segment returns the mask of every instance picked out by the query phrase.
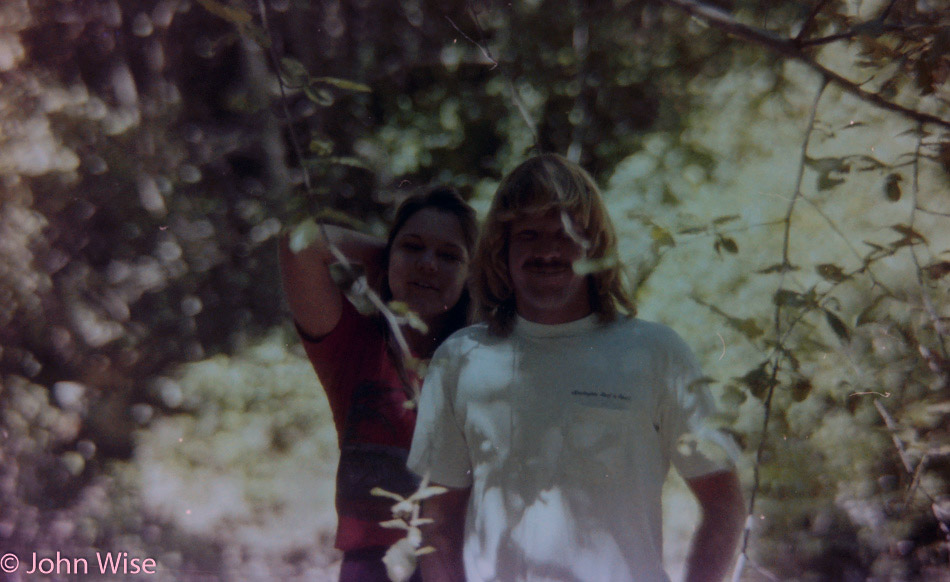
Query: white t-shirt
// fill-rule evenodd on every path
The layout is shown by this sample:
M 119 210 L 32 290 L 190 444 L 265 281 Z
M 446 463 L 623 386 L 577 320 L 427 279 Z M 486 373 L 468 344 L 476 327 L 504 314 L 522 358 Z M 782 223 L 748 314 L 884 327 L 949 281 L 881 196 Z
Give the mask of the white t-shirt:
M 472 487 L 465 525 L 464 562 L 467 581 L 516 581 L 669 582 L 662 566 L 661 490 L 670 462 L 687 479 L 730 468 L 722 443 L 709 447 L 718 437 L 702 425 L 711 403 L 693 354 L 669 327 L 629 317 L 604 325 L 593 316 L 561 325 L 541 325 L 519 318 L 510 338 L 491 336 L 485 324 L 468 327 L 451 336 L 435 353 L 424 383 L 408 468 L 448 487 Z

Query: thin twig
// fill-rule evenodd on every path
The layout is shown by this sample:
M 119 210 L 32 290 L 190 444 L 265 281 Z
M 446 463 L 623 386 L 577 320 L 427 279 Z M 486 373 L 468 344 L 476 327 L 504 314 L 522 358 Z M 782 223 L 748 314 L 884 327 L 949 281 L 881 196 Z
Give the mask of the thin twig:
M 809 33 L 816 20 L 817 16 L 821 11 L 831 0 L 820 0 L 812 9 L 806 18 L 799 32 L 795 38 L 796 42 L 801 43 L 805 35 Z
M 567 158 L 576 163 L 581 162 L 584 137 L 588 125 L 589 105 L 587 86 L 587 77 L 589 73 L 589 48 L 591 31 L 586 4 L 582 2 L 580 7 L 576 0 L 574 2 L 577 17 L 574 25 L 573 44 L 578 60 L 577 72 L 575 76 L 579 89 L 574 99 L 570 116 L 578 118 L 576 123 L 573 123 L 571 142 L 566 153 Z
M 903 443 L 897 435 L 899 428 L 891 415 L 881 403 L 879 399 L 874 399 L 874 404 L 888 429 L 891 434 L 892 440 L 897 450 L 902 463 L 907 473 L 913 475 L 915 471 L 914 466 L 907 454 L 906 449 Z
M 482 44 L 476 41 L 459 28 L 457 24 L 447 15 L 445 17 L 453 27 L 458 32 L 467 40 L 477 47 L 488 61 L 492 63 L 491 70 L 493 70 L 498 67 L 499 63 L 491 54 L 489 50 Z
M 940 321 L 940 315 L 935 308 L 924 280 L 923 269 L 914 244 L 910 246 L 911 255 L 914 262 L 917 280 L 921 290 L 921 295 L 924 306 L 939 339 L 938 343 L 944 360 L 948 360 L 947 340 L 942 330 L 943 325 Z M 919 207 L 919 191 L 920 156 L 924 135 L 922 127 L 918 126 L 917 131 L 917 141 L 913 158 L 913 170 L 912 191 L 913 203 L 909 220 L 909 226 L 913 232 Z
M 289 108 L 285 85 L 281 71 L 279 59 L 272 40 L 273 36 L 270 32 L 267 9 L 264 0 L 258 0 L 258 6 L 264 32 L 271 40 L 267 48 L 267 52 L 272 62 L 278 82 L 281 99 L 281 104 L 284 114 L 284 120 L 291 139 L 292 146 L 301 168 L 306 189 L 310 193 L 312 184 L 309 170 L 304 162 L 304 154 L 292 122 L 292 115 Z
M 398 347 L 404 362 L 408 362 L 412 357 L 408 342 L 401 328 L 406 320 L 396 315 L 370 286 L 363 275 L 358 274 L 350 260 L 331 240 L 323 223 L 318 223 L 319 232 L 328 249 L 332 255 L 359 286 L 358 291 L 371 302 L 384 318 Z M 301 169 L 306 190 L 312 193 L 312 182 L 309 169 L 306 164 L 300 140 L 294 130 L 286 92 L 286 88 L 281 71 L 279 58 L 274 47 L 273 36 L 270 31 L 267 14 L 267 7 L 264 0 L 257 0 L 264 33 L 271 38 L 267 51 L 274 67 L 281 97 L 281 103 L 294 152 Z M 421 389 L 417 381 L 413 381 L 412 390 L 417 398 Z
M 890 0 L 888 5 L 881 14 L 878 18 L 878 21 L 883 23 L 890 15 L 891 12 L 896 4 L 898 0 Z
M 810 39 L 804 39 L 798 42 L 802 48 L 811 48 L 843 40 L 852 40 L 859 36 L 880 36 L 887 33 L 902 29 L 900 25 L 887 25 L 879 24 L 875 21 L 870 23 L 863 23 L 845 31 L 822 37 Z
M 879 35 L 896 30 L 900 30 L 902 26 L 896 25 L 886 25 L 885 23 L 895 5 L 897 0 L 890 0 L 888 5 L 876 19 L 859 24 L 843 32 L 816 39 L 802 40 L 800 34 L 796 39 L 802 47 L 812 47 L 833 42 L 840 40 L 851 40 L 858 36 L 865 35 L 871 33 Z
M 854 40 L 855 37 L 862 36 L 880 36 L 903 28 L 896 24 L 887 24 L 867 23 L 865 22 L 847 30 L 826 36 L 806 39 L 799 41 L 799 45 L 803 48 L 811 48 L 844 40 Z
M 683 11 L 703 21 L 707 24 L 731 36 L 763 46 L 783 56 L 799 61 L 820 74 L 823 78 L 862 100 L 886 110 L 892 111 L 919 122 L 938 125 L 950 129 L 950 120 L 906 107 L 888 100 L 881 95 L 867 91 L 858 84 L 818 63 L 814 58 L 807 54 L 795 39 L 789 39 L 777 36 L 770 32 L 738 22 L 727 13 L 721 10 L 693 0 L 660 0 L 665 3 Z
M 807 157 L 807 152 L 813 132 L 819 103 L 827 86 L 828 80 L 823 80 L 817 92 L 811 109 L 804 142 L 801 149 L 799 169 L 792 198 L 788 206 L 784 220 L 784 227 L 782 251 L 782 265 L 790 265 L 789 250 L 791 235 L 791 221 L 797 200 L 803 197 L 802 188 L 803 179 L 805 171 Z M 780 322 L 776 319 L 776 333 L 780 331 Z M 776 312 L 780 311 L 781 305 L 778 305 Z M 784 278 L 786 271 L 782 272 L 782 278 Z M 778 318 L 778 312 L 775 317 Z
M 761 468 L 768 436 L 775 387 L 778 382 L 778 373 L 782 356 L 781 351 L 783 331 L 781 327 L 783 306 L 781 302 L 776 302 L 774 317 L 775 335 L 779 343 L 770 357 L 772 363 L 768 391 L 763 403 L 764 407 L 761 435 L 753 468 L 753 483 L 748 506 L 748 517 L 754 516 L 757 498 L 761 485 Z M 783 238 L 782 265 L 787 266 L 791 264 L 789 254 L 791 220 L 797 199 L 801 196 L 802 184 L 810 141 L 814 130 L 819 102 L 828 84 L 824 80 L 817 92 L 811 110 L 800 155 L 799 169 L 794 192 L 784 219 L 785 226 Z M 748 560 L 747 553 L 751 537 L 752 519 L 747 519 L 740 552 Z M 783 288 L 787 270 L 783 268 L 779 288 Z M 741 570 L 737 567 L 736 580 L 742 575 Z
M 536 149 L 540 149 L 540 141 L 538 131 L 536 125 L 526 107 L 515 84 L 508 74 L 504 73 L 504 67 L 502 67 L 505 80 L 512 100 L 519 113 L 532 135 L 534 144 Z M 481 43 L 473 39 L 461 30 L 452 19 L 447 16 L 445 17 L 453 27 L 457 31 L 467 40 L 479 48 L 479 49 L 492 64 L 492 71 L 501 64 L 492 54 L 490 50 L 485 43 Z M 484 32 L 476 14 L 470 10 L 470 14 L 475 25 L 484 39 Z

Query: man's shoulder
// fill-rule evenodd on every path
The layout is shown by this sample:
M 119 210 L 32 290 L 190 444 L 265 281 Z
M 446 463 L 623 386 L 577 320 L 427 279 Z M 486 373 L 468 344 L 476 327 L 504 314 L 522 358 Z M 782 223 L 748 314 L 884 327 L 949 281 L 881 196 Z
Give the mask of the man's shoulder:
M 605 324 L 603 328 L 612 333 L 631 335 L 656 340 L 678 339 L 679 335 L 670 327 L 662 323 L 629 316 L 619 316 L 614 320 Z
M 622 316 L 609 323 L 605 324 L 605 330 L 611 336 L 610 341 L 626 346 L 640 346 L 648 350 L 668 353 L 672 352 L 689 351 L 688 346 L 679 334 L 670 327 L 662 323 L 628 316 Z
M 439 351 L 454 351 L 465 350 L 487 345 L 494 345 L 507 339 L 495 335 L 490 332 L 487 323 L 477 323 L 460 329 L 451 334 L 439 347 Z

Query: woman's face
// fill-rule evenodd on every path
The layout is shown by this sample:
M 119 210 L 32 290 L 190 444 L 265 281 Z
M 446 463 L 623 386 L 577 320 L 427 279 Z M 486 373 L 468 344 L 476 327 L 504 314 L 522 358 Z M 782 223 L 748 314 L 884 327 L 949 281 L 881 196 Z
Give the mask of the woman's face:
M 434 208 L 424 208 L 411 216 L 404 224 L 394 238 L 389 257 L 388 282 L 394 300 L 404 302 L 425 321 L 430 322 L 450 309 L 458 302 L 466 283 L 470 258 L 465 245 L 463 231 L 458 219 L 451 213 Z

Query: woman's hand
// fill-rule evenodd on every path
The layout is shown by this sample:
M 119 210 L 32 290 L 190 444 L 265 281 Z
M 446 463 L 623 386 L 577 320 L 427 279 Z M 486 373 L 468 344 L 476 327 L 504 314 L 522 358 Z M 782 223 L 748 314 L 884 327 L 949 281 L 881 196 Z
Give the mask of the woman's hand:
M 323 225 L 320 229 L 320 234 L 314 241 L 295 252 L 291 247 L 291 233 L 284 234 L 280 240 L 280 261 L 283 289 L 295 321 L 306 334 L 316 337 L 322 337 L 333 330 L 341 316 L 343 295 L 331 277 L 330 265 L 338 261 L 331 250 L 331 245 L 336 247 L 350 262 L 362 265 L 369 281 L 375 281 L 383 267 L 383 252 L 385 243 L 380 239 L 337 226 Z

